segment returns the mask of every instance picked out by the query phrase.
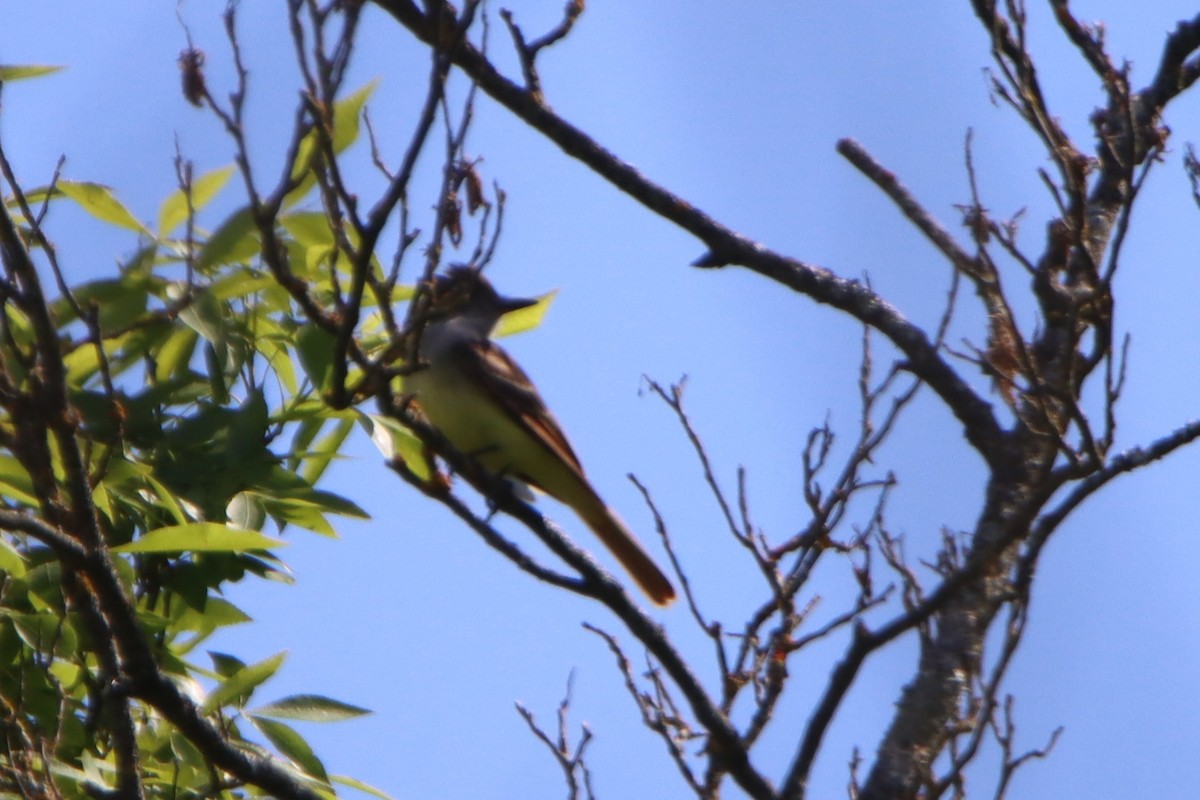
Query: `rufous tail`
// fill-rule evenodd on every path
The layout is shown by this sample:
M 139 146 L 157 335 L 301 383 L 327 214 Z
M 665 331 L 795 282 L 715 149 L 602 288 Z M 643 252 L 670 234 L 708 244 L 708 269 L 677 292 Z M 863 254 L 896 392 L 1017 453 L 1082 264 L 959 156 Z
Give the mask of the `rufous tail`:
M 587 504 L 587 508 L 575 508 L 581 517 L 651 600 L 656 604 L 666 606 L 677 597 L 674 587 L 622 521 L 596 497 L 596 502 Z

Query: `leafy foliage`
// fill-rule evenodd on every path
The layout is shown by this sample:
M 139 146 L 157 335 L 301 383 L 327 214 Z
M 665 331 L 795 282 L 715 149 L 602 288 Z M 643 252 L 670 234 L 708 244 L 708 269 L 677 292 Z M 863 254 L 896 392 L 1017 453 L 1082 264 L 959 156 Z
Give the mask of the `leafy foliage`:
M 294 527 L 333 537 L 332 515 L 365 516 L 356 503 L 315 487 L 353 428 L 354 412 L 331 410 L 316 393 L 329 382 L 329 338 L 299 320 L 290 297 L 259 262 L 261 232 L 245 207 L 206 234 L 197 222 L 234 173 L 226 166 L 182 183 L 161 205 L 156 226 L 144 225 L 107 186 L 59 180 L 42 190 L 23 192 L 15 185 L 4 199 L 5 300 L 0 308 L 0 736 L 0 795 L 85 797 L 138 785 L 146 796 L 244 796 L 243 782 L 220 767 L 231 752 L 264 757 L 266 741 L 277 751 L 274 770 L 320 796 L 333 795 L 333 780 L 301 734 L 280 719 L 326 722 L 367 714 L 366 710 L 314 694 L 278 699 L 250 712 L 246 707 L 284 661 L 284 653 L 248 666 L 232 656 L 197 650 L 215 631 L 250 619 L 222 595 L 230 584 L 252 577 L 288 580 L 279 550 Z M 136 233 L 141 244 L 114 276 L 67 287 L 34 204 L 73 202 L 102 224 Z M 333 238 L 323 215 L 299 211 L 279 219 L 278 236 L 296 271 L 319 286 L 336 271 L 313 249 Z M 366 86 L 335 113 L 340 149 L 356 140 Z M 134 686 L 137 673 L 159 670 L 169 688 L 150 691 Z M 296 201 L 314 184 L 307 161 L 298 166 Z M 133 630 L 123 629 L 117 608 L 121 594 L 131 603 Z M 4 79 L 36 76 L 48 69 L 4 67 Z M 49 274 L 58 280 L 61 296 L 48 301 L 40 289 Z M 219 731 L 228 752 L 196 732 Z M 114 576 L 116 597 L 96 587 Z M 152 664 L 140 663 L 138 647 L 152 654 Z M 350 778 L 337 780 L 373 792 Z

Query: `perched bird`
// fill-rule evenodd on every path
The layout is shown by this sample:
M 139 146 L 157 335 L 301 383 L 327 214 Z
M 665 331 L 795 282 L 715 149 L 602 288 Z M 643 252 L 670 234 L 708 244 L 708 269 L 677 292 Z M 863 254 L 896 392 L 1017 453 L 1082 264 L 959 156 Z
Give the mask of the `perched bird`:
M 412 393 L 430 424 L 457 450 L 473 458 L 493 475 L 515 478 L 552 496 L 575 511 L 656 604 L 665 605 L 675 598 L 675 589 L 625 525 L 603 501 L 590 484 L 570 444 L 528 377 L 507 353 L 489 339 L 493 329 L 503 314 L 535 304 L 536 300 L 503 297 L 474 269 L 457 266 L 434 280 L 428 321 L 420 334 L 417 369 L 406 378 L 406 390 Z

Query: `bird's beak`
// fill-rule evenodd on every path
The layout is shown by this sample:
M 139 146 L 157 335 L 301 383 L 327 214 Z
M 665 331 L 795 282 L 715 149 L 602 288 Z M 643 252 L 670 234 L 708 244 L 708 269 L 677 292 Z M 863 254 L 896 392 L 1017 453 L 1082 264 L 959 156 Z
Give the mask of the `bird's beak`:
M 498 302 L 500 311 L 506 314 L 510 312 L 533 306 L 539 302 L 538 298 L 515 298 L 499 297 Z

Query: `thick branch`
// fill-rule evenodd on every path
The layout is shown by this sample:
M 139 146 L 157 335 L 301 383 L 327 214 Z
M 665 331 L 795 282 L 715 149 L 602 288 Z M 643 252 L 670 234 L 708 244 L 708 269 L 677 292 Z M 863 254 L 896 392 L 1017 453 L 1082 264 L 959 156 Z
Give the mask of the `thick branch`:
M 1039 517 L 1030 535 L 1027 551 L 1022 559 L 1021 575 L 1018 580 L 1019 587 L 1026 588 L 1031 580 L 1040 551 L 1050 536 L 1073 511 L 1089 497 L 1117 477 L 1145 466 L 1168 455 L 1200 438 L 1200 420 L 1193 420 L 1145 447 L 1136 447 L 1121 453 L 1111 459 L 1103 468 L 1077 483 L 1067 495 L 1051 510 Z
M 1142 94 L 1156 112 L 1161 110 L 1169 101 L 1192 85 L 1200 76 L 1200 56 L 1195 55 L 1200 48 L 1200 14 L 1190 20 L 1181 20 L 1166 42 L 1158 70 L 1152 83 Z
M 907 367 L 938 394 L 964 426 L 966 438 L 992 467 L 1004 467 L 1004 435 L 990 407 L 948 364 L 920 328 L 908 321 L 900 312 L 861 283 L 839 277 L 829 270 L 778 254 L 724 226 L 693 205 L 655 183 L 539 102 L 536 96 L 499 73 L 486 57 L 464 39 L 447 45 L 439 33 L 441 29 L 409 0 L 374 0 L 427 45 L 446 49 L 452 61 L 489 95 L 568 153 L 655 213 L 697 236 L 710 251 L 700 262 L 705 266 L 741 265 L 821 302 L 844 311 L 883 333 L 908 359 Z
M 531 562 L 520 550 L 508 543 L 472 514 L 462 502 L 445 491 L 439 495 L 441 501 L 523 569 L 544 580 L 598 600 L 611 610 L 659 662 L 686 697 L 697 719 L 711 737 L 711 747 L 721 753 L 729 773 L 750 796 L 756 798 L 775 798 L 775 791 L 750 761 L 749 753 L 731 722 L 709 695 L 684 658 L 670 641 L 662 627 L 644 613 L 617 581 L 610 576 L 583 550 L 570 541 L 536 509 L 517 498 L 505 480 L 488 474 L 448 446 L 435 431 L 391 403 L 388 395 L 379 396 L 380 406 L 386 414 L 401 421 L 428 444 L 433 442 L 439 455 L 486 497 L 495 509 L 514 517 L 581 576 L 581 581 L 571 581 Z M 416 477 L 400 462 L 392 465 L 408 482 L 417 482 Z

